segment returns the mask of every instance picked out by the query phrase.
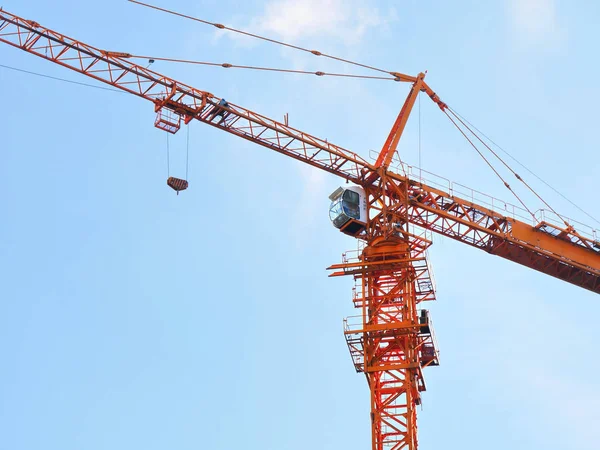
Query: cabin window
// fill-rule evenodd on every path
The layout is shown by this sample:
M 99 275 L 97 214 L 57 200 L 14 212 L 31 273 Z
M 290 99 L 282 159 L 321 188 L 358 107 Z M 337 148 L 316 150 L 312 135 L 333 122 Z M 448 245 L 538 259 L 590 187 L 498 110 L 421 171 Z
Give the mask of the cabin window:
M 360 218 L 360 210 L 359 205 L 360 197 L 358 193 L 350 190 L 346 190 L 343 194 L 343 210 L 346 215 L 351 218 L 358 219 Z
M 346 202 L 358 205 L 359 203 L 359 194 L 356 192 L 350 190 L 346 190 L 343 194 L 343 198 Z
M 342 205 L 340 199 L 338 198 L 337 200 L 331 203 L 329 214 L 330 218 L 330 220 L 334 221 L 343 213 L 342 209 Z

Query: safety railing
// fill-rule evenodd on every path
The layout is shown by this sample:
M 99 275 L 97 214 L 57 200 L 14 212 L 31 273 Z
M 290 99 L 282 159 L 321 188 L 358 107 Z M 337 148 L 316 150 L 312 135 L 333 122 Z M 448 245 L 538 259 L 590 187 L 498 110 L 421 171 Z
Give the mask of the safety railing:
M 345 334 L 350 334 L 358 332 L 362 332 L 363 328 L 363 319 L 362 315 L 356 315 L 354 316 L 349 316 L 344 319 L 344 330 Z
M 450 197 L 457 197 L 485 207 L 503 216 L 515 219 L 535 226 L 543 221 L 563 229 L 565 221 L 572 225 L 582 236 L 597 242 L 600 246 L 600 231 L 569 217 L 557 214 L 547 209 L 538 209 L 533 216 L 524 208 L 489 195 L 445 178 L 423 169 L 408 164 L 395 157 L 391 169 L 415 182 L 425 184 L 446 193 Z M 374 156 L 376 152 L 370 151 L 370 157 Z

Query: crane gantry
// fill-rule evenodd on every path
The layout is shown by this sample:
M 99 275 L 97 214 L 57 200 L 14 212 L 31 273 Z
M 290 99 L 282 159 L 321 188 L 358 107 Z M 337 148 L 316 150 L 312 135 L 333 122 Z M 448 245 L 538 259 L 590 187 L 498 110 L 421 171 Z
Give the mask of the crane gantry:
M 393 73 L 397 80 L 411 84 L 410 92 L 375 163 L 369 162 L 353 152 L 232 103 L 131 62 L 129 54 L 98 49 L 5 11 L 0 11 L 0 41 L 152 102 L 157 115 L 154 126 L 169 133 L 176 133 L 182 125 L 197 120 L 340 177 L 355 186 L 332 193 L 332 218 L 338 229 L 362 242 L 360 253 L 356 257 L 331 266 L 331 276 L 352 276 L 355 281 L 353 303 L 360 311 L 360 323 L 346 322 L 345 334 L 356 371 L 366 374 L 371 394 L 372 450 L 418 449 L 416 409 L 426 388 L 422 369 L 440 364 L 428 311 L 423 308 L 423 302 L 436 299 L 425 252 L 432 243 L 428 233 L 433 232 L 472 246 L 596 293 L 600 293 L 600 245 L 595 236 L 584 235 L 565 220 L 562 224 L 545 221 L 528 222 L 514 212 L 496 205 L 482 205 L 460 197 L 454 192 L 425 184 L 421 179 L 392 171 L 390 165 L 415 100 L 420 92 L 425 92 L 444 112 L 448 107 L 427 84 L 423 72 L 415 77 Z

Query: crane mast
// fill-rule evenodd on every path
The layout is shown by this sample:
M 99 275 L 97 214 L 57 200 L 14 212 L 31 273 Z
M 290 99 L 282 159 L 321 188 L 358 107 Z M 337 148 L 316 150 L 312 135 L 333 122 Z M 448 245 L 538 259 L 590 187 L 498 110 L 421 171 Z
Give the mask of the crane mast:
M 424 81 L 424 73 L 414 77 L 397 74 L 399 81 L 412 82 L 411 91 L 376 162 L 370 163 L 353 152 L 242 107 L 133 63 L 129 60 L 130 54 L 98 49 L 41 26 L 37 23 L 0 10 L 0 41 L 152 102 L 156 113 L 155 127 L 174 134 L 182 125 L 197 120 L 338 176 L 363 188 L 366 196 L 368 219 L 363 229 L 350 233 L 362 243 L 361 253 L 329 268 L 332 276 L 350 275 L 355 281 L 353 302 L 360 312 L 357 320 L 346 319 L 345 335 L 356 370 L 365 374 L 371 393 L 372 450 L 418 449 L 416 413 L 425 386 L 423 368 L 440 364 L 428 310 L 421 308 L 422 302 L 436 299 L 425 251 L 432 244 L 428 232 L 440 234 L 600 294 L 600 244 L 595 236 L 586 236 L 569 226 L 543 221 L 528 223 L 513 214 L 461 198 L 450 190 L 424 184 L 421 179 L 393 172 L 389 167 L 416 96 L 425 91 L 442 110 L 446 106 Z

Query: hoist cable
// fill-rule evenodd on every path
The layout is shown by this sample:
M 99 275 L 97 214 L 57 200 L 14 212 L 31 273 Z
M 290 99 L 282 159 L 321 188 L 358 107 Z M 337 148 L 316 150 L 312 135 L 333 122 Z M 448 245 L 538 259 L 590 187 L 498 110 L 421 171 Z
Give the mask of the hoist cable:
M 185 180 L 188 181 L 189 161 L 189 151 L 190 131 L 190 126 L 188 123 L 187 128 L 187 137 L 186 156 L 186 173 Z
M 422 157 L 421 134 L 421 92 L 419 92 L 418 99 L 418 153 L 419 169 L 419 173 L 420 183 L 422 183 L 423 182 L 422 177 Z
M 504 149 L 488 136 L 471 123 L 463 116 L 453 109 L 453 113 L 460 117 L 461 119 L 469 125 L 501 151 L 514 161 L 520 166 L 545 185 L 565 200 L 582 213 L 600 225 L 600 221 L 590 214 L 567 197 L 535 173 Z
M 338 73 L 332 73 L 320 71 L 309 71 L 275 68 L 256 66 L 238 65 L 227 63 L 220 63 L 191 60 L 171 58 L 134 55 L 128 55 L 128 58 L 140 59 L 144 59 L 152 61 L 161 61 L 210 66 L 229 68 L 235 68 L 253 70 L 280 72 L 286 73 L 303 74 L 322 76 L 328 76 L 352 78 L 380 80 L 397 81 L 401 80 L 398 78 L 376 76 L 372 76 Z
M 486 142 L 482 140 L 480 136 L 476 133 L 459 117 L 454 112 L 451 108 L 448 108 L 453 115 L 460 121 L 462 125 L 478 139 L 499 161 L 521 182 L 545 205 L 558 217 L 562 220 L 565 226 L 569 227 L 571 225 L 545 201 L 530 185 L 504 161 Z
M 169 140 L 169 133 L 166 133 L 167 149 L 167 161 L 168 179 L 170 176 L 170 159 Z
M 320 56 L 342 62 L 372 70 L 384 73 L 391 74 L 395 76 L 393 72 L 381 69 L 371 66 L 326 54 L 316 50 L 312 50 L 276 40 L 226 26 L 221 24 L 208 21 L 188 15 L 149 4 L 136 0 L 127 0 L 130 2 L 153 9 L 180 17 L 199 22 L 205 24 L 214 26 L 217 28 L 230 31 L 283 46 L 310 53 L 316 56 Z
M 465 138 L 492 170 L 504 184 L 506 188 L 510 191 L 519 202 L 532 217 L 535 222 L 535 215 L 531 211 L 499 173 L 489 161 L 471 140 L 462 129 L 448 113 L 447 110 L 443 110 L 449 119 Z

